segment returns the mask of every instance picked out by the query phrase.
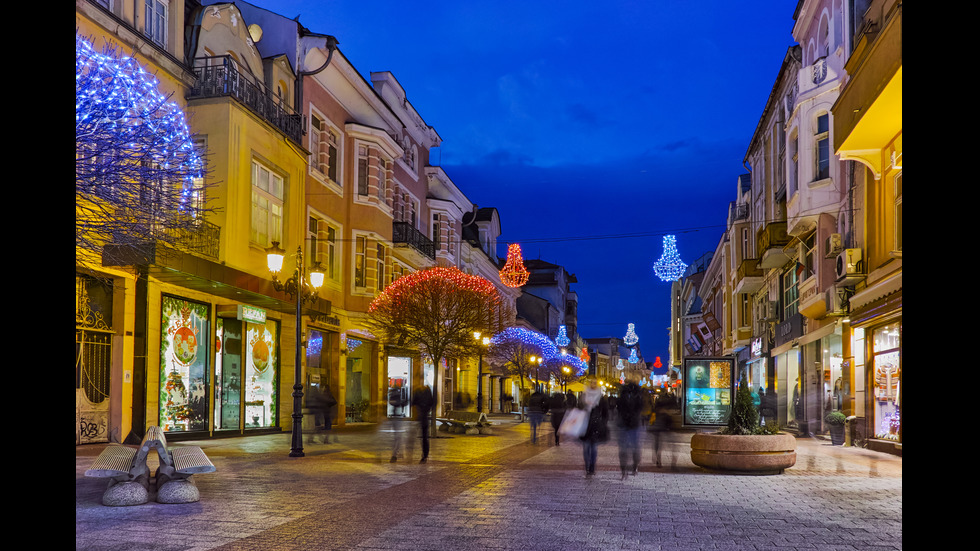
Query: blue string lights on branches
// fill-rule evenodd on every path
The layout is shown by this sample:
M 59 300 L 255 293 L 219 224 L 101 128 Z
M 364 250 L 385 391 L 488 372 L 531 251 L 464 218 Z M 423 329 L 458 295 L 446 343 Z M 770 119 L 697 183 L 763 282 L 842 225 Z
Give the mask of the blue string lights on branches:
M 674 235 L 666 235 L 663 237 L 664 249 L 662 256 L 654 265 L 654 271 L 659 278 L 663 281 L 677 281 L 684 273 L 688 266 L 681 259 L 677 252 L 676 245 L 676 239 Z

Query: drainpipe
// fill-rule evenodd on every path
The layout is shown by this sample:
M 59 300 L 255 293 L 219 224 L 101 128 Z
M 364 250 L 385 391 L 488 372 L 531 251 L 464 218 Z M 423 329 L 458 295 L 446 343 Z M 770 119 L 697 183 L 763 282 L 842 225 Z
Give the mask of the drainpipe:
M 297 76 L 296 97 L 296 109 L 302 116 L 303 110 L 303 83 L 304 77 L 315 75 L 327 68 L 331 61 L 338 43 L 337 38 L 327 35 L 325 46 L 328 51 L 328 55 L 326 61 L 318 68 L 312 71 L 300 71 Z

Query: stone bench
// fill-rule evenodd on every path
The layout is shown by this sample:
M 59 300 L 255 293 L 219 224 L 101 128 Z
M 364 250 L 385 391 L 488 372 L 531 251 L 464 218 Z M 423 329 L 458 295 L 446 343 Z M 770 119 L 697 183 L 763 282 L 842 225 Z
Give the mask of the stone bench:
M 158 426 L 150 426 L 145 434 L 139 447 L 135 448 L 118 444 L 111 444 L 104 449 L 86 472 L 84 476 L 99 478 L 111 478 L 109 486 L 103 496 L 103 504 L 109 506 L 124 506 L 145 504 L 149 499 L 151 480 L 147 459 L 151 449 L 156 449 L 159 460 L 159 464 L 152 481 L 155 486 L 157 502 L 170 504 L 196 502 L 201 498 L 191 475 L 214 472 L 216 468 L 199 446 L 184 446 L 168 449 L 164 432 Z
M 487 418 L 486 414 L 482 412 L 448 411 L 445 417 L 435 419 L 441 423 L 439 430 L 444 431 L 474 435 L 475 434 L 492 434 L 492 423 Z

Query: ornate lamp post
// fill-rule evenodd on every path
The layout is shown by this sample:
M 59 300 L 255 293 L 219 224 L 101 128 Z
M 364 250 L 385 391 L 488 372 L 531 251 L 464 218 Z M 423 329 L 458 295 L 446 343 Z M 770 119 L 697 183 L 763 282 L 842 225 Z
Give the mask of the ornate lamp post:
M 477 412 L 483 412 L 483 381 L 482 377 L 483 373 L 482 369 L 483 361 L 483 356 L 488 347 L 490 342 L 490 338 L 485 336 L 481 337 L 481 332 L 475 330 L 474 334 L 474 338 L 477 342 L 479 350 L 478 380 L 477 399 Z
M 298 247 L 295 255 L 296 267 L 292 276 L 284 282 L 279 281 L 278 275 L 282 268 L 286 251 L 279 247 L 279 242 L 273 241 L 272 246 L 267 249 L 267 263 L 273 278 L 273 285 L 276 290 L 285 293 L 296 300 L 296 332 L 295 365 L 293 393 L 292 433 L 290 457 L 303 457 L 302 421 L 303 417 L 302 408 L 303 387 L 302 378 L 302 304 L 307 301 L 313 304 L 318 298 L 317 290 L 323 284 L 325 273 L 318 261 L 309 270 L 309 282 L 307 282 L 302 247 Z

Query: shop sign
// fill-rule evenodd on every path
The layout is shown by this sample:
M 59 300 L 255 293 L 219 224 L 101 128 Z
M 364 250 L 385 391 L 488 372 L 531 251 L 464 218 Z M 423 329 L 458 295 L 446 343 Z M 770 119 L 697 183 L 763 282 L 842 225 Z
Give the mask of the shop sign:
M 751 357 L 757 357 L 761 355 L 763 350 L 762 347 L 762 338 L 756 338 L 751 341 Z
M 335 326 L 340 327 L 340 320 L 338 317 L 315 313 L 312 313 L 308 315 L 312 323 L 317 323 Z
M 266 324 L 266 310 L 255 307 L 246 305 L 237 305 L 237 319 L 240 320 L 258 324 Z
M 683 426 L 726 426 L 731 412 L 734 392 L 735 364 L 735 357 L 718 357 L 716 358 L 686 358 L 684 362 L 682 404 Z

